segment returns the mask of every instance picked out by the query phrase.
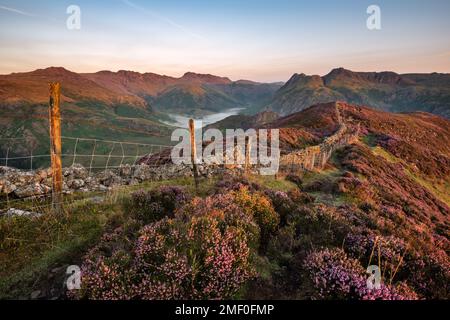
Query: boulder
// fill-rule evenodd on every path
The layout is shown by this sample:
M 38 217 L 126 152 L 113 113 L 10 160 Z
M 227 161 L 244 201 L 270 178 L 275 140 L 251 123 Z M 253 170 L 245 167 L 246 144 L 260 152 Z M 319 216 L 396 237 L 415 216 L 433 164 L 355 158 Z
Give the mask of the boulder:
M 85 181 L 81 179 L 75 179 L 67 182 L 67 184 L 68 188 L 77 190 L 85 186 Z
M 119 171 L 119 175 L 122 177 L 131 177 L 132 173 L 132 167 L 129 165 L 128 164 L 120 166 Z
M 22 210 L 20 209 L 10 208 L 5 214 L 4 212 L 4 216 L 9 217 L 39 217 L 43 214 L 39 213 Z
M 134 171 L 132 175 L 132 177 L 140 182 L 147 180 L 149 180 L 153 177 L 153 173 L 151 169 L 148 165 L 137 165 L 136 167 L 135 165 Z
M 107 170 L 100 172 L 96 177 L 101 184 L 108 187 L 116 185 L 122 184 L 122 178 L 114 173 L 112 170 Z
M 17 188 L 17 186 L 9 181 L 4 179 L 0 180 L 0 193 L 2 193 L 8 195 L 14 192 Z
M 49 192 L 51 189 L 38 183 L 33 183 L 31 184 L 19 187 L 14 191 L 14 195 L 20 198 L 24 198 L 31 197 L 44 194 Z
M 75 164 L 71 166 L 71 167 L 63 169 L 63 173 L 64 177 L 69 177 L 67 178 L 71 180 L 76 179 L 86 179 L 89 175 L 89 173 L 87 169 L 81 165 L 79 164 Z

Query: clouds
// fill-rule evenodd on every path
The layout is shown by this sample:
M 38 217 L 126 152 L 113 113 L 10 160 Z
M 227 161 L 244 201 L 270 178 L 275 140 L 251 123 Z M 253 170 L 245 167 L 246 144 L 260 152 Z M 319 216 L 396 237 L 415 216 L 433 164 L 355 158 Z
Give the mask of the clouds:
M 153 72 L 179 76 L 188 71 L 219 74 L 233 79 L 246 78 L 258 81 L 285 81 L 294 73 L 323 74 L 338 66 L 356 70 L 391 70 L 399 72 L 450 72 L 448 36 L 450 21 L 443 15 L 450 9 L 450 5 L 433 0 L 421 4 L 411 0 L 407 15 L 403 7 L 379 0 L 385 23 L 381 32 L 369 32 L 366 27 L 366 7 L 357 0 L 348 0 L 344 4 L 330 0 L 321 0 L 320 4 L 307 1 L 272 0 L 260 1 L 219 0 L 215 1 L 203 0 L 190 1 L 180 0 L 165 1 L 161 0 L 71 1 L 49 0 L 32 1 L 22 0 L 0 0 L 0 73 L 27 71 L 52 64 L 65 67 L 74 71 L 89 72 L 105 69 L 115 70 L 126 69 L 144 72 Z M 67 6 L 74 2 L 82 9 L 82 28 L 76 32 L 66 29 Z M 324 3 L 332 6 L 324 11 Z
M 132 8 L 150 16 L 166 23 L 179 30 L 187 35 L 198 39 L 205 40 L 203 36 L 196 33 L 190 30 L 186 27 L 170 19 L 155 12 L 137 5 L 134 3 L 128 0 L 122 0 L 123 3 Z
M 9 7 L 1 5 L 0 6 L 0 10 L 6 11 L 17 14 L 30 17 L 35 17 L 35 15 L 31 13 L 26 12 L 21 10 Z

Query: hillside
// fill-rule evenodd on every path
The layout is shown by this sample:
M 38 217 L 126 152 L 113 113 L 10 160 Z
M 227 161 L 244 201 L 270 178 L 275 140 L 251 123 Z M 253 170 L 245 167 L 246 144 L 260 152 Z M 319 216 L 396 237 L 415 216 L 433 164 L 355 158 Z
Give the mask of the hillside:
M 315 145 L 329 139 L 344 122 L 347 128 L 358 127 L 359 139 L 337 149 L 322 169 L 302 170 L 286 167 L 274 178 L 249 174 L 244 176 L 237 171 L 219 171 L 202 177 L 196 188 L 188 169 L 181 177 L 158 181 L 146 181 L 141 168 L 117 171 L 117 175 L 132 175 L 144 180 L 140 184 L 116 185 L 106 195 L 86 198 L 82 193 L 66 196 L 68 217 L 55 225 L 55 217 L 49 213 L 36 218 L 18 217 L 14 219 L 0 216 L 0 238 L 4 246 L 0 258 L 4 269 L 0 273 L 0 297 L 92 299 L 316 299 L 393 299 L 449 299 L 450 261 L 448 256 L 450 224 L 449 120 L 426 113 L 393 114 L 366 107 L 338 102 L 315 105 L 296 113 L 262 125 L 281 129 L 281 144 L 284 152 L 295 152 L 307 145 Z M 61 287 L 66 265 L 80 265 L 83 271 L 82 289 L 66 293 Z M 379 290 L 368 290 L 366 268 L 376 264 L 382 272 L 382 284 Z M 77 178 L 88 180 L 86 169 L 78 167 Z M 113 184 L 121 178 L 104 180 L 104 173 L 98 173 L 96 179 Z M 162 167 L 150 169 L 158 176 L 168 168 Z M 157 165 L 161 157 L 155 156 L 151 165 Z M 39 210 L 39 203 L 30 203 L 34 210 Z M 39 239 L 39 246 L 34 245 L 34 239 Z
M 179 78 L 148 73 L 140 73 L 129 71 L 120 71 L 116 73 L 108 71 L 103 71 L 92 74 L 83 74 L 83 76 L 113 91 L 137 96 L 146 101 L 156 109 L 165 112 L 175 112 L 189 115 L 200 114 L 198 115 L 239 107 L 245 108 L 249 107 L 258 108 L 270 101 L 275 91 L 281 87 L 280 83 L 267 84 L 241 80 L 234 82 L 227 78 L 208 74 L 200 74 L 188 72 Z
M 424 111 L 450 118 L 450 75 L 434 73 L 430 74 L 397 74 L 393 72 L 355 72 L 341 68 L 332 70 L 329 74 L 322 77 L 317 75 L 310 76 L 303 74 L 294 74 L 284 86 L 278 90 L 271 102 L 267 105 L 265 109 L 274 111 L 282 115 L 287 115 L 304 109 L 314 104 L 340 100 L 355 104 L 369 105 L 375 108 L 392 112 L 401 112 Z
M 48 153 L 48 83 L 57 81 L 61 83 L 63 135 L 69 136 L 148 143 L 160 143 L 167 144 L 170 136 L 170 128 L 160 120 L 168 120 L 167 113 L 179 113 L 194 116 L 199 116 L 231 108 L 257 106 L 268 101 L 280 85 L 262 84 L 244 81 L 233 82 L 227 78 L 206 74 L 199 74 L 188 72 L 179 78 L 149 73 L 140 73 L 129 71 L 110 72 L 104 71 L 88 74 L 78 74 L 62 68 L 52 67 L 25 73 L 16 73 L 0 76 L 0 137 L 17 138 L 24 139 L 20 145 L 7 143 L 0 144 L 0 157 L 4 157 L 10 148 L 10 157 L 25 156 Z M 64 144 L 65 151 L 73 152 L 73 144 Z M 17 161 L 16 166 L 30 165 Z M 41 165 L 39 160 L 34 165 Z M 88 153 L 93 150 L 84 150 Z

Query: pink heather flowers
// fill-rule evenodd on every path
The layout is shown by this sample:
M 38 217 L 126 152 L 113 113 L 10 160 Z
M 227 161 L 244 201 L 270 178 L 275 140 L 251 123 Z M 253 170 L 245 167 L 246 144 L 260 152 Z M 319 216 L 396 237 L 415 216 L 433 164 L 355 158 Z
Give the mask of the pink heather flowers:
M 405 284 L 401 284 L 398 288 L 382 284 L 380 289 L 368 289 L 366 282 L 367 276 L 364 269 L 357 260 L 348 257 L 343 250 L 337 248 L 333 249 L 326 249 L 312 252 L 306 259 L 304 265 L 310 276 L 317 293 L 316 298 L 339 299 L 385 300 L 406 300 L 417 299 L 417 295 L 410 289 Z
M 87 254 L 82 266 L 82 288 L 77 298 L 102 299 L 222 299 L 231 298 L 247 280 L 255 275 L 251 262 L 250 244 L 256 245 L 259 234 L 259 225 L 253 221 L 253 211 L 261 210 L 265 213 L 274 214 L 269 202 L 258 203 L 258 199 L 251 198 L 250 207 L 244 208 L 238 206 L 236 198 L 242 194 L 216 195 L 205 199 L 195 198 L 172 214 L 173 218 L 167 217 L 143 226 L 135 239 L 129 239 L 121 228 L 112 233 L 105 235 L 100 243 Z M 245 192 L 241 195 L 247 196 Z

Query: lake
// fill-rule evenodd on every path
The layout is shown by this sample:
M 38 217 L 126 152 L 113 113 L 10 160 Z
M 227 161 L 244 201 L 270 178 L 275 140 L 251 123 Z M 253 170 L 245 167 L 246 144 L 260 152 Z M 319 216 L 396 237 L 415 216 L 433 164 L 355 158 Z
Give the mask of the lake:
M 229 109 L 224 111 L 204 116 L 200 118 L 194 118 L 195 128 L 200 128 L 219 121 L 224 119 L 230 116 L 239 114 L 241 110 L 245 110 L 242 108 L 235 108 Z M 190 117 L 185 115 L 175 114 L 168 114 L 171 120 L 167 121 L 161 121 L 164 123 L 173 126 L 183 128 L 188 128 L 188 124 Z

